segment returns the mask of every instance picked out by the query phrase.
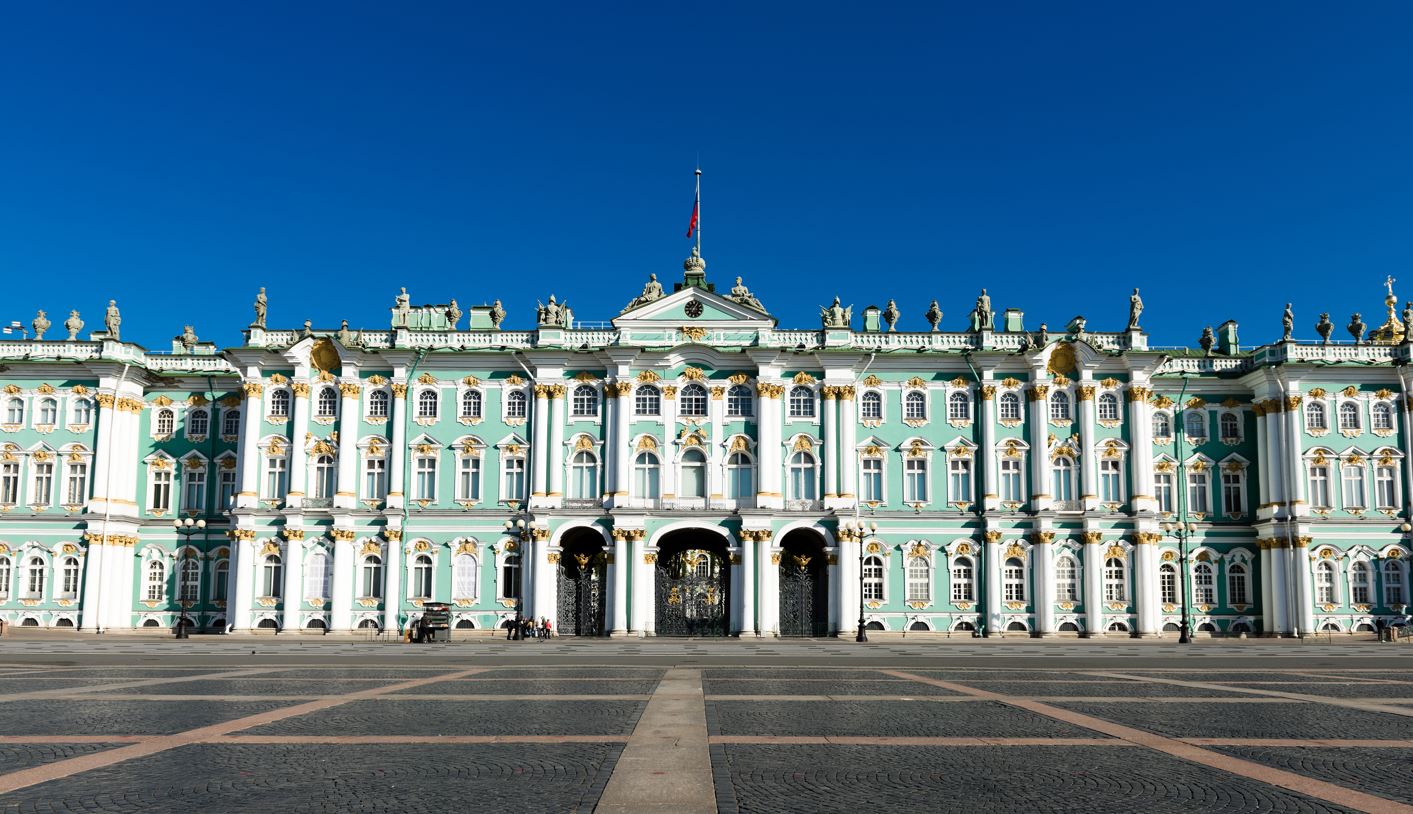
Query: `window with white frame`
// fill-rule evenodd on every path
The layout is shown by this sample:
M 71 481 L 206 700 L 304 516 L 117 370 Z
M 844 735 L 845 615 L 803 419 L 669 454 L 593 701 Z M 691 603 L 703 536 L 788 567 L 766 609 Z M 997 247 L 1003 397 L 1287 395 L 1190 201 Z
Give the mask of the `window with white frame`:
M 1308 430 L 1321 431 L 1328 429 L 1328 423 L 1325 402 L 1313 400 L 1306 403 L 1305 412 L 1306 426 Z
M 1234 441 L 1239 440 L 1241 435 L 1240 428 L 1240 422 L 1237 414 L 1230 412 L 1223 412 L 1219 418 L 1219 425 L 1220 437 L 1226 441 Z
M 633 496 L 637 498 L 655 500 L 660 497 L 660 473 L 661 467 L 659 457 L 652 452 L 642 451 L 637 454 L 634 461 L 634 487 Z
M 527 416 L 527 398 L 525 392 L 518 390 L 513 390 L 506 395 L 505 410 L 506 418 L 511 420 L 520 419 L 525 419 Z
M 1019 503 L 1024 501 L 1022 484 L 1023 466 L 1021 458 L 1005 456 L 1000 459 L 999 474 L 1001 498 L 1002 502 Z
M 1381 465 L 1375 467 L 1375 487 L 1377 508 L 1384 509 L 1395 508 L 1399 505 L 1398 496 L 1399 492 L 1398 485 L 1398 470 L 1394 465 Z
M 750 388 L 745 385 L 733 385 L 727 392 L 726 403 L 726 416 L 731 417 L 752 417 L 754 412 L 754 395 Z
M 865 601 L 882 601 L 884 597 L 884 576 L 885 572 L 882 559 L 875 555 L 869 555 L 864 559 L 862 572 L 863 576 L 863 597 Z
M 150 509 L 156 511 L 170 511 L 172 507 L 172 495 L 173 473 L 170 468 L 155 468 L 150 469 L 151 487 Z
M 1371 428 L 1376 431 L 1390 431 L 1394 429 L 1393 411 L 1391 405 L 1387 402 L 1376 402 L 1371 405 Z
M 1338 595 L 1335 566 L 1330 561 L 1319 561 L 1315 567 L 1315 588 L 1317 604 L 1335 604 L 1338 600 Z
M 954 391 L 948 397 L 948 420 L 953 421 L 958 421 L 962 422 L 971 420 L 971 401 L 968 392 Z
M 860 398 L 860 418 L 863 420 L 882 420 L 882 415 L 883 402 L 881 393 L 874 391 L 865 391 Z
M 21 582 L 20 599 L 43 599 L 46 574 L 46 563 L 40 556 L 33 556 L 27 559 L 24 571 L 21 575 Z
M 0 556 L 0 599 L 7 599 L 10 594 L 10 588 L 12 573 L 12 563 L 9 557 Z
M 222 414 L 222 435 L 230 437 L 238 436 L 240 429 L 241 411 L 238 409 L 225 409 Z
M 18 397 L 13 397 L 7 400 L 6 413 L 6 423 L 16 425 L 24 423 L 24 400 Z
M 414 469 L 414 500 L 436 501 L 437 485 L 437 457 L 433 455 L 419 455 L 415 458 Z
M 52 505 L 54 490 L 54 464 L 51 459 L 44 461 L 35 461 L 31 467 L 33 481 L 30 505 L 47 506 Z
M 453 599 L 470 599 L 478 596 L 477 583 L 477 558 L 465 552 L 456 555 L 453 559 Z
M 334 457 L 330 455 L 317 455 L 312 459 L 311 473 L 310 496 L 317 500 L 332 500 L 335 494 L 336 486 L 337 469 Z
M 1099 481 L 1101 501 L 1107 503 L 1119 503 L 1124 499 L 1121 459 L 1105 458 L 1100 461 Z
M 147 562 L 145 567 L 144 598 L 148 601 L 159 601 L 165 598 L 166 584 L 166 573 L 165 564 L 160 560 L 153 559 Z
M 339 393 L 337 389 L 331 386 L 318 388 L 315 401 L 314 417 L 322 419 L 332 419 L 337 416 L 339 407 Z
M 232 466 L 228 468 L 224 465 L 226 461 L 217 462 L 221 464 L 219 471 L 217 486 L 218 490 L 217 503 L 216 507 L 217 511 L 224 511 L 234 507 L 238 482 L 236 469 Z M 233 464 L 235 459 L 227 459 Z
M 418 393 L 416 418 L 424 420 L 434 420 L 438 418 L 439 394 L 436 389 L 424 389 Z
M 928 499 L 928 474 L 927 459 L 919 457 L 909 457 L 904 459 L 904 501 L 910 503 L 925 503 Z
M 66 557 L 61 560 L 59 570 L 59 583 L 55 598 L 60 599 L 77 599 L 79 594 L 80 572 L 80 565 L 78 559 L 74 557 Z
M 1236 606 L 1249 604 L 1250 591 L 1249 582 L 1249 572 L 1247 566 L 1242 562 L 1237 561 L 1230 564 L 1227 569 L 1228 605 Z
M 370 390 L 366 401 L 368 418 L 380 419 L 389 417 L 390 407 L 390 396 L 388 392 L 384 390 Z
M 920 556 L 909 557 L 906 572 L 906 586 L 907 602 L 931 602 L 931 565 L 928 558 Z
M 184 470 L 184 484 L 182 508 L 187 511 L 204 511 L 206 502 L 207 470 L 203 463 L 197 462 L 187 464 Z
M 361 587 L 360 596 L 364 598 L 382 598 L 384 581 L 383 574 L 383 563 L 381 557 L 374 555 L 369 555 L 364 557 L 360 565 Z
M 570 499 L 589 500 L 597 499 L 600 495 L 598 484 L 598 460 L 590 451 L 578 451 L 572 458 L 570 464 Z
M 388 481 L 387 458 L 380 456 L 365 458 L 364 465 L 364 500 L 380 501 L 386 498 L 388 490 Z
M 1025 601 L 1026 596 L 1025 585 L 1025 571 L 1023 562 L 1018 558 L 1007 558 L 1003 565 L 1003 600 L 1010 602 L 1018 602 Z
M 1019 395 L 1014 392 L 1007 392 L 1001 394 L 998 400 L 998 416 L 1000 421 L 1020 421 L 1022 417 L 1021 402 Z
M 1052 496 L 1054 500 L 1070 502 L 1075 500 L 1075 467 L 1074 460 L 1067 456 L 1058 456 L 1052 462 Z
M 40 400 L 38 409 L 37 420 L 37 425 L 48 426 L 55 426 L 58 422 L 58 403 L 56 399 L 47 397 Z
M 518 456 L 502 457 L 501 464 L 502 471 L 501 500 L 506 501 L 523 501 L 525 497 L 525 458 Z
M 1160 601 L 1165 605 L 1174 605 L 1179 602 L 1177 572 L 1176 567 L 1170 563 L 1164 563 L 1159 567 Z
M 661 412 L 661 393 L 657 387 L 650 385 L 639 385 L 634 392 L 634 409 L 637 416 L 659 416 Z
M 1329 466 L 1324 464 L 1312 464 L 1309 468 L 1309 492 L 1310 502 L 1313 508 L 1328 509 L 1332 507 L 1332 501 Z
M 261 566 L 261 597 L 280 599 L 283 595 L 283 566 L 281 556 L 274 554 L 265 556 Z
M 925 392 L 913 390 L 905 393 L 903 400 L 903 416 L 905 420 L 923 421 L 927 419 L 927 400 Z
M 578 418 L 592 418 L 598 416 L 598 394 L 596 388 L 588 384 L 580 384 L 574 388 L 571 400 L 571 416 Z
M 753 464 L 749 456 L 742 452 L 735 452 L 729 457 L 727 463 L 727 497 L 734 500 L 741 500 L 752 499 L 755 495 L 753 469 Z
M 1118 421 L 1120 417 L 1119 399 L 1114 393 L 1103 393 L 1098 396 L 1097 403 L 1097 416 L 1100 421 Z
M 521 581 L 520 577 L 521 561 L 519 554 L 509 554 L 503 558 L 500 571 L 500 597 L 507 599 L 519 599 L 521 591 Z
M 1071 420 L 1071 401 L 1068 392 L 1057 390 L 1051 394 L 1049 401 L 1050 415 L 1050 421 L 1067 421 Z
M 1194 465 L 1187 470 L 1187 511 L 1206 514 L 1210 512 L 1210 478 L 1208 470 L 1205 466 L 1198 467 Z
M 1244 472 L 1239 469 L 1223 469 L 1221 476 L 1223 512 L 1229 517 L 1236 517 L 1244 514 Z
M 304 593 L 305 598 L 329 599 L 331 595 L 332 562 L 325 552 L 321 550 L 313 553 L 307 561 L 306 566 Z
M 1153 431 L 1153 435 L 1155 439 L 1169 439 L 1172 435 L 1171 418 L 1167 412 L 1155 412 L 1152 417 Z
M 1342 479 L 1343 487 L 1342 494 L 1344 509 L 1361 509 L 1367 507 L 1366 496 L 1365 469 L 1362 464 L 1345 464 L 1342 468 Z
M 1195 604 L 1208 606 L 1216 604 L 1216 594 L 1214 570 L 1210 563 L 1204 562 L 1197 562 L 1193 568 L 1193 600 Z
M 483 396 L 479 390 L 467 390 L 461 393 L 459 418 L 467 420 L 475 420 L 483 418 Z
M 1200 409 L 1190 408 L 1182 412 L 1184 432 L 1188 439 L 1195 443 L 1203 441 L 1208 437 L 1207 416 L 1206 412 Z
M 1353 401 L 1347 401 L 1340 403 L 1338 409 L 1339 430 L 1360 430 L 1360 412 L 1358 403 Z
M 954 559 L 951 568 L 951 597 L 953 602 L 975 602 L 974 570 L 973 561 L 968 557 L 962 556 Z
M 86 398 L 73 398 L 70 403 L 71 424 L 78 425 L 88 425 L 92 423 L 93 408 L 90 400 Z
M 791 388 L 788 397 L 788 417 L 793 418 L 811 418 L 815 417 L 814 394 L 811 388 L 802 385 Z
M 266 458 L 265 475 L 265 491 L 263 497 L 270 500 L 283 500 L 288 492 L 288 468 L 287 459 L 282 456 L 272 456 Z
M 186 430 L 189 437 L 204 437 L 209 434 L 210 422 L 209 410 L 202 408 L 190 410 L 187 415 L 186 424 Z
M 479 454 L 464 454 L 458 458 L 456 493 L 456 500 L 467 502 L 478 502 L 481 498 L 481 458 Z
M 788 474 L 789 500 L 815 500 L 817 495 L 816 486 L 816 465 L 814 457 L 810 453 L 799 451 L 791 455 L 787 467 Z
M 972 502 L 973 498 L 972 487 L 972 461 L 968 458 L 953 457 L 948 461 L 949 477 L 949 500 L 955 502 Z
M 18 504 L 20 499 L 20 463 L 13 461 L 0 463 L 0 505 L 14 506 Z
M 1355 604 L 1365 605 L 1371 602 L 1371 576 L 1368 563 L 1363 561 L 1355 561 L 1350 567 L 1351 602 Z
M 86 502 L 88 490 L 88 476 L 89 466 L 87 460 L 82 458 L 75 460 L 71 458 L 66 465 L 67 472 L 65 492 L 65 505 L 81 505 Z
M 883 459 L 874 457 L 861 458 L 861 475 L 860 479 L 861 499 L 865 502 L 880 502 L 884 501 L 883 492 Z
M 701 384 L 691 383 L 682 387 L 678 395 L 678 407 L 680 416 L 696 418 L 706 417 L 708 409 L 708 395 L 706 389 Z
M 1391 607 L 1406 604 L 1403 587 L 1404 581 L 1399 561 L 1391 559 L 1386 559 L 1382 567 L 1383 574 L 1384 606 Z
M 159 437 L 165 437 L 170 436 L 174 433 L 175 423 L 175 413 L 170 409 L 163 408 L 157 411 L 154 418 L 154 434 Z
M 291 393 L 287 390 L 281 389 L 271 390 L 269 405 L 269 417 L 274 418 L 288 418 L 290 414 L 291 398 Z
M 1110 557 L 1105 560 L 1104 571 L 1104 596 L 1106 602 L 1122 602 L 1127 601 L 1126 563 L 1123 558 Z
M 677 493 L 680 497 L 689 498 L 705 498 L 707 493 L 707 470 L 705 454 L 700 450 L 696 449 L 689 449 L 682 454 L 680 460 L 680 472 Z M 791 496 L 798 499 L 796 495 Z
M 1078 602 L 1078 574 L 1077 563 L 1073 557 L 1065 555 L 1056 559 L 1056 592 L 1055 599 L 1059 602 Z
M 229 568 L 230 564 L 228 559 L 221 559 L 215 565 L 213 572 L 213 582 L 212 599 L 216 601 L 224 601 L 228 599 L 229 581 Z
M 433 595 L 433 562 L 430 556 L 423 554 L 416 557 L 413 564 L 409 588 L 409 596 L 413 598 L 430 599 Z

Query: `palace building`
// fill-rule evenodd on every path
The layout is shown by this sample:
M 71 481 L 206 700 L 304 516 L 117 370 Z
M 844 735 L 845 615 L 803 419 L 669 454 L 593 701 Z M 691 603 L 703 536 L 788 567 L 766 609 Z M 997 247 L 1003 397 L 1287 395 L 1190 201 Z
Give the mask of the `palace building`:
M 671 292 L 652 280 L 607 327 L 587 329 L 556 299 L 538 307 L 535 331 L 501 330 L 501 304 L 462 310 L 455 304 L 413 307 L 404 289 L 384 330 L 267 329 L 263 289 L 242 346 L 220 349 L 186 330 L 165 354 L 120 341 L 117 306 L 85 341 L 76 311 L 55 340 L 41 311 L 33 339 L 0 342 L 0 617 L 15 626 L 115 631 L 191 625 L 194 632 L 344 633 L 405 630 L 431 601 L 449 603 L 456 630 L 494 630 L 521 615 L 552 620 L 560 634 L 628 636 L 822 636 L 868 630 L 998 636 L 1176 636 L 1185 616 L 1196 635 L 1283 635 L 1367 631 L 1404 620 L 1409 599 L 1410 349 L 1390 285 L 1385 324 L 1339 343 L 1322 317 L 1319 342 L 1293 341 L 1289 308 L 1281 341 L 1243 349 L 1234 322 L 1204 333 L 1200 350 L 1151 350 L 1139 325 L 1142 304 L 1135 290 L 1125 330 L 1092 332 L 1080 317 L 1061 330 L 1027 329 L 1018 309 L 995 313 L 983 291 L 964 331 L 945 331 L 935 302 L 925 332 L 896 331 L 897 306 L 855 314 L 835 301 L 816 328 L 784 330 L 740 281 L 723 295 L 709 281 L 696 251 Z

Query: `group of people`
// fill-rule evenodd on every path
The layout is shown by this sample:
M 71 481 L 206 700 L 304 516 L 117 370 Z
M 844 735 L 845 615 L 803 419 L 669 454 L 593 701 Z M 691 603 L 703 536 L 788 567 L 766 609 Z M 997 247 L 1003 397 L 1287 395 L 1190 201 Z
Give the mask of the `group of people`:
M 548 639 L 553 637 L 553 629 L 552 624 L 545 616 L 537 620 L 532 618 L 522 618 L 515 622 L 511 622 L 506 626 L 507 632 L 506 640 L 516 639 L 517 624 L 521 639 Z

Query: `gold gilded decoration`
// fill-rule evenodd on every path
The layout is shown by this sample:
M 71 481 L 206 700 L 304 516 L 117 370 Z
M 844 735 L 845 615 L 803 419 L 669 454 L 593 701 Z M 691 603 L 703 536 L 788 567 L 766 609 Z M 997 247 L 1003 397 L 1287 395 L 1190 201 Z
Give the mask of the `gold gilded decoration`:
M 1013 558 L 1024 559 L 1026 555 L 1025 549 L 1018 543 L 1013 542 L 1006 547 L 1004 556 L 1008 558 Z
M 875 375 L 871 374 L 863 380 L 863 385 L 870 387 L 877 387 L 882 385 L 882 381 Z
M 1028 390 L 1027 394 L 1030 401 L 1042 401 L 1047 398 L 1050 386 L 1042 384 L 1035 384 Z
M 337 542 L 352 542 L 357 537 L 355 530 L 344 528 L 332 528 L 329 533 L 329 537 Z
M 774 399 L 779 398 L 783 395 L 784 389 L 783 385 L 765 382 L 757 382 L 757 392 L 763 398 Z
M 1081 385 L 1077 390 L 1077 399 L 1080 401 L 1089 401 L 1093 399 L 1096 388 L 1092 385 Z
M 749 380 L 749 376 L 746 374 L 741 372 L 737 372 L 728 377 L 727 381 L 734 385 L 745 385 Z
M 359 396 L 361 389 L 360 385 L 356 383 L 343 383 L 338 386 L 342 397 L 355 399 Z
M 517 374 L 512 374 L 505 379 L 506 386 L 517 387 L 524 384 L 524 380 Z
M 647 565 L 654 565 L 657 560 L 657 554 L 654 552 L 648 552 L 643 555 L 643 562 Z
M 653 383 L 661 380 L 658 374 L 651 370 L 644 370 L 637 375 L 636 380 L 640 383 Z
M 1055 344 L 1048 358 L 1046 368 L 1049 373 L 1056 375 L 1069 375 L 1075 373 L 1077 369 L 1077 358 L 1072 343 L 1063 341 Z
M 667 400 L 674 400 L 679 389 L 673 385 L 664 385 L 661 389 L 663 398 Z
M 707 336 L 708 332 L 706 328 L 698 326 L 683 326 L 678 329 L 682 335 L 689 340 L 695 342 L 699 342 Z
M 339 370 L 341 366 L 341 361 L 337 349 L 329 338 L 325 337 L 315 342 L 310 351 L 310 363 L 316 370 L 332 372 Z
M 972 552 L 972 546 L 968 543 L 963 543 L 957 544 L 956 550 L 956 554 L 960 556 L 969 556 Z
M 907 380 L 906 385 L 908 388 L 921 389 L 926 388 L 926 382 L 921 378 L 917 376 L 914 376 Z
M 981 394 L 983 399 L 988 401 L 993 399 L 996 393 L 996 386 L 987 384 L 989 385 L 983 385 L 981 389 Z
M 795 441 L 792 450 L 799 452 L 810 452 L 813 448 L 813 442 L 808 436 L 800 435 Z
M 594 447 L 593 439 L 586 435 L 579 435 L 576 439 L 574 447 L 576 451 L 592 451 Z
M 999 543 L 1003 535 L 1002 531 L 996 530 L 987 530 L 983 536 L 986 542 L 991 543 Z
M 707 377 L 701 369 L 687 365 L 680 373 L 681 378 L 693 381 L 705 381 Z

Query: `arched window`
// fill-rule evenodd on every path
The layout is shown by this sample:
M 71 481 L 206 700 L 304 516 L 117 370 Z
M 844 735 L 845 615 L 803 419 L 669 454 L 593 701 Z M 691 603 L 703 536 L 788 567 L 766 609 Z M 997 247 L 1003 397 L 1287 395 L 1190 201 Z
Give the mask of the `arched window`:
M 187 432 L 189 436 L 202 437 L 208 435 L 210 422 L 209 417 L 209 412 L 205 409 L 195 409 L 188 412 L 187 423 Z
M 753 416 L 754 396 L 750 388 L 744 385 L 734 385 L 727 391 L 727 417 L 748 417 Z
M 906 393 L 903 399 L 904 419 L 918 421 L 927 420 L 927 400 L 925 392 L 913 390 Z
M 5 599 L 9 597 L 10 591 L 12 565 L 11 560 L 7 557 L 0 557 L 0 599 Z
M 42 557 L 34 556 L 27 560 L 25 571 L 21 577 L 23 588 L 21 594 L 21 599 L 39 599 L 43 598 L 46 565 Z
M 586 500 L 597 499 L 600 495 L 598 485 L 598 469 L 596 457 L 590 451 L 580 451 L 575 454 L 571 461 L 571 471 L 570 494 L 571 499 Z
M 388 392 L 384 390 L 373 390 L 368 393 L 367 410 L 368 416 L 372 418 L 385 418 L 389 416 L 390 404 L 390 397 Z
M 504 557 L 501 568 L 500 581 L 500 597 L 506 599 L 518 599 L 521 593 L 520 566 L 520 555 L 512 554 Z
M 515 390 L 508 393 L 506 397 L 506 417 L 509 419 L 523 419 L 527 417 L 527 398 L 524 392 L 519 390 Z
M 1219 427 L 1221 439 L 1234 441 L 1240 439 L 1240 423 L 1236 413 L 1227 412 L 1220 415 L 1219 422 Z
M 383 574 L 383 563 L 381 557 L 374 555 L 368 555 L 361 562 L 361 597 L 368 598 L 381 598 L 383 594 L 384 579 Z
M 707 413 L 707 391 L 701 384 L 691 383 L 681 388 L 678 398 L 679 402 L 679 414 L 686 417 L 705 417 Z
M 433 420 L 438 417 L 439 396 L 438 391 L 431 389 L 424 389 L 418 393 L 417 410 L 417 418 Z
M 411 598 L 431 599 L 433 590 L 433 565 L 431 557 L 427 555 L 418 555 L 414 561 L 411 577 L 410 594 Z
M 6 423 L 11 424 L 22 424 L 24 420 L 24 401 L 20 398 L 12 398 L 7 401 L 6 414 Z
M 166 573 L 165 564 L 159 560 L 152 560 L 147 563 L 145 570 L 145 583 L 144 598 L 148 601 L 159 601 L 165 599 L 166 589 Z
M 178 570 L 178 600 L 185 603 L 193 603 L 199 600 L 200 594 L 200 580 L 201 568 L 200 561 L 193 557 L 183 557 Z M 73 577 L 72 581 L 76 595 L 78 582 L 78 568 L 77 561 L 73 560 Z M 69 583 L 69 575 L 66 570 L 65 577 L 65 585 Z
M 640 416 L 657 416 L 661 414 L 661 393 L 657 387 L 650 385 L 639 385 L 634 392 L 634 403 L 635 413 Z
M 1112 393 L 1104 393 L 1099 395 L 1097 402 L 1097 411 L 1098 419 L 1102 421 L 1118 421 L 1120 417 L 1119 410 L 1119 401 L 1117 396 Z
M 644 451 L 637 454 L 634 461 L 634 496 L 645 499 L 658 499 L 660 495 L 660 463 L 658 457 L 653 453 Z
M 1316 564 L 1315 571 L 1316 604 L 1335 604 L 1338 600 L 1338 594 L 1335 568 L 1334 564 L 1328 561 L 1321 561 Z
M 808 386 L 796 386 L 790 389 L 788 400 L 788 415 L 792 418 L 811 418 L 815 417 L 814 392 Z
M 1074 602 L 1079 601 L 1077 564 L 1074 558 L 1069 556 L 1061 556 L 1056 561 L 1056 602 Z
M 162 409 L 157 412 L 154 423 L 155 433 L 160 436 L 168 436 L 174 433 L 175 415 L 173 411 L 169 409 Z
M 40 400 L 38 414 L 38 424 L 52 426 L 58 424 L 58 401 L 52 398 L 45 398 Z
M 1207 436 L 1207 417 L 1205 411 L 1198 409 L 1183 410 L 1184 433 L 1193 441 L 1205 440 Z
M 864 560 L 862 569 L 863 579 L 863 597 L 865 601 L 882 601 L 884 597 L 884 568 L 882 559 L 875 555 L 869 555 Z
M 336 479 L 337 471 L 334 458 L 330 455 L 319 455 L 314 458 L 312 471 L 313 481 L 311 495 L 314 499 L 331 500 L 334 496 L 336 489 Z
M 1122 602 L 1127 600 L 1126 562 L 1122 559 L 1115 557 L 1105 559 L 1104 572 L 1104 594 L 1106 602 Z
M 1156 438 L 1171 438 L 1172 434 L 1170 415 L 1164 412 L 1155 412 L 1152 417 L 1153 427 L 1153 436 Z
M 1378 431 L 1394 430 L 1393 412 L 1390 404 L 1386 402 L 1375 402 L 1371 407 L 1371 429 Z
M 1193 568 L 1193 596 L 1195 604 L 1204 605 L 1214 605 L 1216 601 L 1216 595 L 1214 574 L 1212 566 L 1205 562 L 1197 562 Z
M 1248 570 L 1245 564 L 1238 562 L 1234 562 L 1227 568 L 1228 584 L 1228 605 L 1244 605 L 1249 604 Z
M 1050 419 L 1053 421 L 1067 421 L 1071 420 L 1071 403 L 1069 394 L 1064 391 L 1056 391 L 1051 394 L 1049 402 L 1050 410 Z
M 77 599 L 79 593 L 80 567 L 78 559 L 74 557 L 66 557 L 61 561 L 60 572 L 60 583 L 56 598 L 63 599 Z M 195 561 L 188 561 L 188 564 L 195 565 L 199 568 L 199 564 Z
M 1353 401 L 1345 401 L 1340 404 L 1338 410 L 1339 430 L 1356 430 L 1360 429 L 1360 413 L 1358 404 Z
M 339 392 L 333 387 L 323 387 L 318 390 L 315 407 L 315 417 L 330 419 L 337 417 L 339 401 Z
M 282 560 L 280 556 L 272 554 L 265 557 L 262 564 L 261 596 L 269 598 L 278 598 L 282 597 L 283 574 Z
M 324 551 L 315 551 L 309 558 L 306 565 L 304 592 L 306 598 L 325 599 L 330 598 L 330 590 L 332 563 Z
M 1164 563 L 1159 567 L 1160 587 L 1160 601 L 1165 605 L 1175 605 L 1179 602 L 1176 567 L 1171 563 Z
M 280 389 L 272 391 L 270 396 L 269 413 L 271 417 L 278 418 L 285 418 L 289 416 L 290 412 L 290 408 L 291 396 L 288 390 Z
M 1312 400 L 1306 403 L 1305 413 L 1307 429 L 1312 430 L 1324 430 L 1328 429 L 1326 410 L 1325 402 Z
M 789 500 L 805 500 L 812 501 L 816 499 L 816 468 L 814 456 L 801 450 L 792 454 L 788 462 L 789 488 Z
M 238 409 L 225 409 L 222 414 L 222 436 L 234 437 L 239 435 L 241 416 L 241 411 Z
M 483 415 L 483 396 L 479 390 L 467 390 L 462 393 L 460 400 L 460 418 L 469 420 L 480 419 Z
M 706 462 L 705 455 L 699 449 L 690 449 L 682 454 L 680 461 L 680 482 L 678 486 L 678 494 L 685 498 L 704 498 L 706 494 Z
M 477 571 L 477 558 L 467 553 L 459 553 L 453 559 L 453 599 L 470 599 L 478 596 L 476 571 Z
M 1351 602 L 1355 604 L 1366 605 L 1371 602 L 1371 574 L 1367 562 L 1361 561 L 1355 561 L 1350 568 Z
M 1073 459 L 1067 456 L 1057 456 L 1052 463 L 1053 499 L 1057 501 L 1071 502 L 1075 500 L 1074 483 L 1075 465 Z
M 1001 394 L 999 400 L 999 419 L 1005 421 L 1018 421 L 1022 419 L 1021 410 L 1021 403 L 1019 395 L 1014 392 L 1008 392 Z
M 975 602 L 974 577 L 974 568 L 972 560 L 967 557 L 958 557 L 953 560 L 951 571 L 951 597 L 953 602 Z
M 1026 596 L 1025 585 L 1025 576 L 1024 565 L 1019 558 L 1007 558 L 1003 565 L 1003 596 L 1005 601 L 1025 601 Z
M 577 417 L 595 417 L 598 413 L 598 394 L 596 388 L 588 384 L 581 384 L 575 387 L 572 397 L 572 416 Z
M 909 558 L 907 565 L 907 602 L 931 602 L 931 566 L 928 558 L 918 556 Z
M 727 463 L 727 480 L 728 498 L 735 500 L 743 500 L 750 499 L 755 496 L 753 472 L 753 464 L 749 456 L 742 452 L 735 452 L 729 457 Z
M 77 398 L 72 400 L 70 404 L 71 414 L 71 423 L 75 425 L 87 425 L 92 423 L 92 402 L 86 398 Z
M 876 391 L 867 391 L 862 394 L 860 402 L 860 417 L 864 420 L 882 420 L 882 394 Z
M 1384 605 L 1388 607 L 1406 604 L 1403 586 L 1404 581 L 1399 562 L 1392 559 L 1384 560 L 1382 568 L 1383 573 Z M 8 568 L 4 575 L 8 578 Z
M 221 559 L 216 564 L 213 573 L 213 581 L 212 600 L 223 601 L 228 599 L 229 559 Z

